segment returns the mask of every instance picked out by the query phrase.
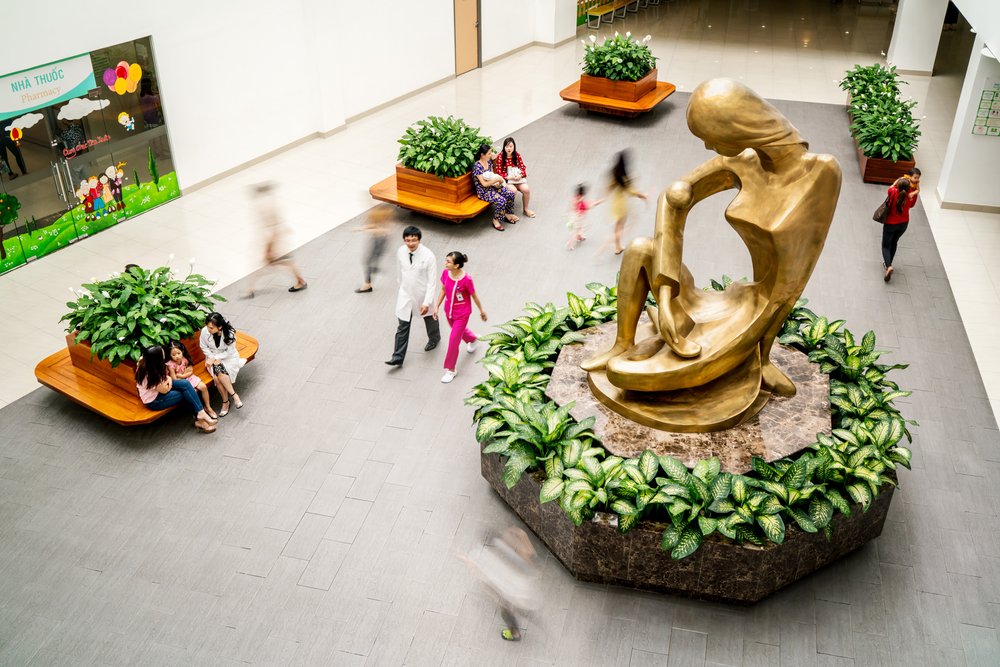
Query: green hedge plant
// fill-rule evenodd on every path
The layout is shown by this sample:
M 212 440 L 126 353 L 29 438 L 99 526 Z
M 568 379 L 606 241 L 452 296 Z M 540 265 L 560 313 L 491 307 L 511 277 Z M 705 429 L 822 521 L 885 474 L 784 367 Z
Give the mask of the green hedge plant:
M 584 40 L 583 72 L 587 75 L 619 81 L 637 81 L 650 72 L 656 65 L 657 58 L 653 56 L 647 44 L 651 37 L 647 35 L 641 42 L 633 39 L 630 32 L 620 36 L 617 32 L 613 38 L 606 38 L 598 44 L 596 37 L 592 35 L 589 43 Z
M 560 347 L 580 340 L 578 330 L 614 319 L 617 302 L 616 289 L 592 282 L 590 298 L 569 294 L 567 306 L 528 304 L 523 315 L 484 337 L 490 347 L 483 361 L 490 376 L 475 388 L 466 403 L 475 407 L 474 419 L 483 453 L 506 457 L 502 480 L 511 489 L 528 470 L 542 476 L 540 503 L 556 501 L 577 526 L 601 511 L 617 515 L 619 531 L 626 533 L 642 518 L 666 523 L 660 546 L 678 560 L 696 551 L 707 536 L 760 546 L 783 543 L 789 523 L 806 532 L 824 532 L 829 538 L 836 513 L 849 516 L 857 505 L 866 510 L 881 491 L 896 482 L 896 466 L 910 467 L 912 453 L 902 443 L 914 422 L 904 419 L 893 402 L 909 395 L 888 378 L 891 372 L 906 366 L 881 364 L 873 331 L 857 339 L 840 320 L 831 321 L 810 311 L 801 299 L 783 325 L 779 341 L 806 353 L 831 379 L 832 433 L 820 434 L 797 455 L 769 463 L 754 456 L 751 471 L 741 476 L 722 471 L 718 457 L 698 461 L 691 469 L 676 458 L 645 451 L 633 459 L 609 455 L 593 432 L 593 417 L 577 423 L 569 414 L 572 405 L 560 407 L 543 394 Z M 722 282 L 712 281 L 709 289 L 723 290 L 733 280 L 724 276 Z
M 450 116 L 446 117 L 430 116 L 407 128 L 403 135 L 398 141 L 401 147 L 397 158 L 406 167 L 442 177 L 460 177 L 470 172 L 479 146 L 483 144 L 492 144 L 492 140 L 489 136 L 481 135 L 479 128 L 470 127 L 464 120 Z
M 144 348 L 190 337 L 203 326 L 208 313 L 215 309 L 214 301 L 226 301 L 222 296 L 210 293 L 213 282 L 201 275 L 192 273 L 177 279 L 170 268 L 164 266 L 151 270 L 135 267 L 121 274 L 113 274 L 106 280 L 84 284 L 81 291 L 70 290 L 79 298 L 66 304 L 70 310 L 59 320 L 69 322 L 67 332 L 76 332 L 76 341 L 91 343 L 91 356 L 108 361 L 114 368 L 125 360 L 138 361 Z
M 887 68 L 879 64 L 867 66 L 857 66 L 846 73 L 839 86 L 850 94 L 849 112 L 852 120 L 850 130 L 865 156 L 893 160 L 912 160 L 920 135 L 919 124 L 911 113 L 917 102 L 910 100 L 902 100 L 900 96 L 900 85 L 905 83 L 896 72 L 895 67 Z

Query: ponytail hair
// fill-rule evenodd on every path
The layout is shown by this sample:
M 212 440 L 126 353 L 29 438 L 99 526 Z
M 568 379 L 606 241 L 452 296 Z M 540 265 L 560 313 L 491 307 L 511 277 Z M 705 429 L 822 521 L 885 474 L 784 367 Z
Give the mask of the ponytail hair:
M 228 345 L 232 345 L 235 341 L 235 329 L 219 312 L 211 312 L 206 319 L 206 323 L 211 323 L 221 330 L 223 341 Z

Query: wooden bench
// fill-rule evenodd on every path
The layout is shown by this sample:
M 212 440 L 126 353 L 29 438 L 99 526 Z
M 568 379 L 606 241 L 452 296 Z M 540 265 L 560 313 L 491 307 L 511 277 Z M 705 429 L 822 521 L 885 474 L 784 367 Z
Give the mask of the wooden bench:
M 43 359 L 35 368 L 36 379 L 43 385 L 67 397 L 78 404 L 123 426 L 131 426 L 152 423 L 178 406 L 156 411 L 148 408 L 140 401 L 136 388 L 129 391 L 118 384 L 109 381 L 73 364 L 69 349 L 63 349 Z M 237 332 L 236 346 L 240 357 L 250 362 L 255 358 L 259 345 L 256 339 L 244 332 Z M 213 381 L 202 360 L 194 365 L 195 373 L 210 387 Z
M 672 83 L 658 81 L 655 89 L 633 102 L 584 94 L 580 93 L 580 82 L 579 79 L 560 92 L 560 97 L 564 100 L 576 103 L 584 110 L 593 111 L 610 115 L 633 118 L 644 112 L 648 112 L 676 91 L 676 87 Z
M 397 187 L 396 173 L 372 186 L 369 191 L 372 198 L 433 217 L 456 223 L 460 223 L 476 217 L 491 205 L 487 202 L 482 200 L 475 196 L 467 197 L 457 202 L 449 202 L 408 192 L 400 192 Z
M 628 12 L 637 13 L 640 6 L 640 0 L 615 0 L 610 2 L 587 9 L 587 26 L 591 29 L 599 29 L 601 22 L 612 23 L 617 16 L 617 18 L 624 18 Z M 648 0 L 643 0 L 648 4 Z

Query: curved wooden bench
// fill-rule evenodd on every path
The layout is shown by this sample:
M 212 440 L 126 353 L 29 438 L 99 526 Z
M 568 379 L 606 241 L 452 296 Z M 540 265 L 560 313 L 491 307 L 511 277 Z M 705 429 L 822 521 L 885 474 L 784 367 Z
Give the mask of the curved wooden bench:
M 67 397 L 78 404 L 123 426 L 132 426 L 150 423 L 164 416 L 178 406 L 156 411 L 148 409 L 140 400 L 134 385 L 130 391 L 115 383 L 109 381 L 73 364 L 69 349 L 63 349 L 43 359 L 36 367 L 35 374 L 39 383 Z M 243 332 L 237 332 L 236 346 L 240 357 L 250 362 L 255 358 L 259 345 L 255 338 Z M 202 360 L 194 365 L 195 373 L 210 387 L 213 381 Z
M 580 81 L 578 80 L 560 92 L 560 96 L 563 100 L 575 103 L 585 110 L 629 118 L 633 118 L 654 108 L 675 92 L 676 88 L 672 83 L 658 81 L 655 88 L 650 92 L 634 102 L 605 97 L 583 94 L 580 90 Z
M 455 223 L 461 223 L 469 219 L 476 217 L 491 205 L 484 201 L 474 195 L 464 198 L 457 202 L 444 201 L 436 198 L 399 190 L 397 186 L 397 176 L 394 174 L 372 186 L 368 191 L 373 199 L 396 205 L 403 208 Z

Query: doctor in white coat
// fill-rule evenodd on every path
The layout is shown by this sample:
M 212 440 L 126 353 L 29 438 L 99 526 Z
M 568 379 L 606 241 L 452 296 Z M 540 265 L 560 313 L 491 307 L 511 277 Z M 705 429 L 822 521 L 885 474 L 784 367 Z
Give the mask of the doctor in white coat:
M 401 366 L 406 354 L 412 317 L 415 311 L 424 321 L 428 338 L 425 351 L 433 350 L 441 340 L 439 323 L 432 316 L 432 307 L 437 285 L 437 265 L 434 253 L 421 244 L 422 234 L 421 230 L 414 226 L 407 226 L 403 232 L 404 245 L 397 250 L 397 260 L 399 288 L 395 312 L 398 322 L 395 338 L 395 346 L 391 359 L 384 363 L 391 366 Z

